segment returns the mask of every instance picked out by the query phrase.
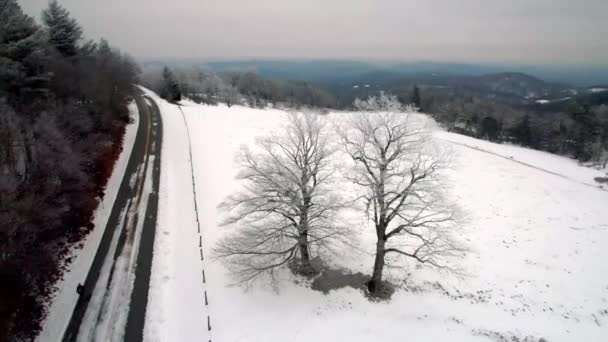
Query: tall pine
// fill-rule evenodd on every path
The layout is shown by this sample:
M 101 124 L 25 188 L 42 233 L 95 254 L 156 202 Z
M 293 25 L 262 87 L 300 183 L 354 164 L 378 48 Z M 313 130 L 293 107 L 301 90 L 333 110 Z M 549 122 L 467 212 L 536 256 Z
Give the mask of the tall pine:
M 422 107 L 422 103 L 420 93 L 419 87 L 416 84 L 413 89 L 413 91 L 411 99 L 411 103 L 415 105 L 420 111 L 423 111 Z
M 521 145 L 526 146 L 532 146 L 532 136 L 530 124 L 530 118 L 527 113 L 522 119 L 512 130 L 514 136 Z
M 16 0 L 0 0 L 0 97 L 6 96 L 9 104 L 16 108 L 27 102 L 32 103 L 35 97 L 48 93 L 47 84 L 50 76 L 45 67 L 47 51 L 44 36 L 32 18 L 23 13 Z
M 49 43 L 60 53 L 64 56 L 68 57 L 77 55 L 79 43 L 82 38 L 82 29 L 75 19 L 71 18 L 69 12 L 64 8 L 55 0 L 49 2 L 49 6 L 42 14 L 43 21 L 47 28 L 49 37 Z
M 571 116 L 575 122 L 577 130 L 577 133 L 574 140 L 575 156 L 579 161 L 587 162 L 593 157 L 593 145 L 598 139 L 600 132 L 600 125 L 595 116 L 591 111 L 589 105 L 585 104 L 581 106 L 581 110 L 575 113 Z
M 172 72 L 169 68 L 165 66 L 163 70 L 162 77 L 161 97 L 162 97 L 172 102 L 176 102 L 181 100 L 181 91 L 179 85 L 175 79 Z

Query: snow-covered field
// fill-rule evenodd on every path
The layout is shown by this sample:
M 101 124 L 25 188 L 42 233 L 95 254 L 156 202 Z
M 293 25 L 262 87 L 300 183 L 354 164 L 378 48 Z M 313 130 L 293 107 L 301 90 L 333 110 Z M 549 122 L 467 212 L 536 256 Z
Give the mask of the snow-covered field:
M 241 144 L 251 144 L 255 138 L 281 125 L 286 112 L 239 107 L 205 106 L 183 101 L 181 109 L 154 96 L 162 111 L 164 131 L 158 224 L 145 335 L 146 341 L 352 341 L 504 341 L 608 341 L 608 193 L 593 184 L 593 177 L 602 173 L 580 167 L 569 159 L 511 146 L 493 144 L 445 132 L 436 132 L 435 137 L 454 146 L 454 164 L 446 173 L 452 184 L 450 194 L 467 212 L 469 219 L 460 235 L 472 251 L 461 263 L 466 274 L 462 279 L 405 261 L 402 268 L 387 269 L 387 279 L 400 286 L 390 302 L 371 303 L 358 289 L 346 288 L 323 294 L 285 277 L 277 290 L 261 283 L 247 290 L 235 285 L 220 262 L 209 257 L 211 246 L 231 228 L 217 226 L 221 217 L 216 208 L 219 202 L 236 190 L 234 154 Z M 374 236 L 368 226 L 362 223 L 358 232 L 361 249 L 343 252 L 339 263 L 356 272 L 370 273 L 373 261 Z M 187 126 L 189 130 L 192 153 L 193 178 L 191 171 Z M 340 113 L 328 115 L 329 120 L 339 120 Z M 196 185 L 196 213 L 192 177 Z M 201 241 L 204 257 L 201 261 Z
M 565 178 L 595 187 L 599 186 L 594 180 L 595 177 L 604 177 L 606 173 L 592 168 L 581 167 L 576 160 L 545 152 L 531 149 L 524 148 L 514 145 L 493 143 L 458 134 L 449 133 L 444 131 L 439 131 L 434 134 L 439 139 L 463 146 L 472 148 L 494 154 L 525 164 L 529 165 Z

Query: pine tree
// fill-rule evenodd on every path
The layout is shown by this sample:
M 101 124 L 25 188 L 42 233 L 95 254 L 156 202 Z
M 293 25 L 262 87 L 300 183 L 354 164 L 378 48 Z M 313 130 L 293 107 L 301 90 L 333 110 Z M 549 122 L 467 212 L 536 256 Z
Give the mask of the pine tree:
M 529 115 L 526 114 L 523 118 L 521 122 L 516 125 L 513 129 L 513 134 L 519 143 L 525 146 L 531 146 L 532 142 L 532 135 L 530 125 L 530 120 Z
M 162 97 L 172 102 L 176 102 L 181 100 L 181 91 L 179 85 L 175 79 L 172 72 L 168 67 L 164 67 L 162 77 L 161 97 Z
M 479 136 L 487 139 L 491 141 L 495 141 L 498 140 L 499 132 L 499 126 L 498 121 L 494 118 L 490 116 L 486 116 L 481 120 Z
M 415 85 L 413 89 L 412 97 L 411 98 L 411 102 L 421 111 L 423 111 L 422 106 L 421 100 L 420 91 L 417 85 Z
M 64 8 L 55 0 L 54 0 L 49 3 L 49 7 L 43 12 L 42 17 L 45 24 L 48 30 L 50 44 L 55 47 L 57 51 L 66 57 L 76 56 L 78 50 L 79 42 L 82 37 L 82 29 L 75 19 L 71 18 L 69 12 Z
M 16 0 L 0 0 L 0 96 L 6 96 L 10 105 L 17 107 L 24 102 L 24 97 L 30 97 L 28 102 L 33 102 L 31 96 L 43 95 L 48 92 L 47 84 L 50 76 L 45 68 L 46 54 L 45 42 L 42 33 L 32 18 L 23 13 Z
M 573 120 L 575 121 L 578 133 L 574 139 L 575 157 L 580 161 L 589 161 L 593 155 L 593 144 L 598 134 L 598 127 L 599 125 L 596 118 L 591 111 L 588 105 L 584 104 L 579 112 L 572 115 Z

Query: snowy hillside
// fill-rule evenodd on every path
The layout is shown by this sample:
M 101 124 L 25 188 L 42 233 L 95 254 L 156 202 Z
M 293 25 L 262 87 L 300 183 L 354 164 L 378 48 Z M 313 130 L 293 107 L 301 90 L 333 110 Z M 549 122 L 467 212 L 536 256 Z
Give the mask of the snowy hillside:
M 464 275 L 460 277 L 417 266 L 412 261 L 402 261 L 402 267 L 388 268 L 386 278 L 399 287 L 389 302 L 370 302 L 359 289 L 344 288 L 324 294 L 314 290 L 304 282 L 296 282 L 286 273 L 276 290 L 262 283 L 246 289 L 235 285 L 223 265 L 210 257 L 210 251 L 216 241 L 233 227 L 217 227 L 221 217 L 216 206 L 237 188 L 234 155 L 241 144 L 252 144 L 256 137 L 279 127 L 287 114 L 283 111 L 194 104 L 186 101 L 178 108 L 154 96 L 162 112 L 164 133 L 158 222 L 145 336 L 147 341 L 187 341 L 211 339 L 215 341 L 401 341 L 407 339 L 421 341 L 608 341 L 608 221 L 608 192 L 593 186 L 593 177 L 602 173 L 581 167 L 568 159 L 525 149 L 489 143 L 444 132 L 436 132 L 435 138 L 453 147 L 454 163 L 447 172 L 452 184 L 450 193 L 468 214 L 468 223 L 459 233 L 470 249 L 468 256 L 461 261 Z M 358 223 L 359 249 L 344 250 L 343 259 L 335 263 L 356 272 L 370 274 L 373 262 L 374 234 L 363 216 L 352 219 Z M 327 120 L 339 120 L 341 113 L 327 115 Z

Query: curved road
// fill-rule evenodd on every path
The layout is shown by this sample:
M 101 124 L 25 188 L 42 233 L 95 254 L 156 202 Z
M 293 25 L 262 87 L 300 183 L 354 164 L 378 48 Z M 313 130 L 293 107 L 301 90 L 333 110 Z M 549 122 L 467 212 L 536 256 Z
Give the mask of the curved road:
M 114 317 L 103 317 L 105 313 L 103 309 L 115 305 L 112 297 L 116 292 L 111 286 L 124 284 L 125 288 L 130 289 L 129 281 L 134 275 L 134 279 L 129 303 L 120 302 L 116 304 L 128 306 L 124 341 L 142 341 L 154 243 L 158 202 L 162 137 L 162 126 L 160 112 L 155 102 L 139 93 L 135 98 L 139 113 L 139 124 L 131 155 L 107 224 L 90 270 L 87 275 L 82 293 L 79 298 L 63 337 L 63 341 L 76 341 L 82 326 L 93 327 L 93 337 L 100 322 L 110 320 L 110 325 L 114 324 Z M 136 261 L 133 270 L 124 275 L 124 266 L 117 265 L 117 260 L 124 255 Z M 101 305 L 93 304 L 91 298 L 101 298 Z M 109 271 L 109 275 L 101 271 Z

